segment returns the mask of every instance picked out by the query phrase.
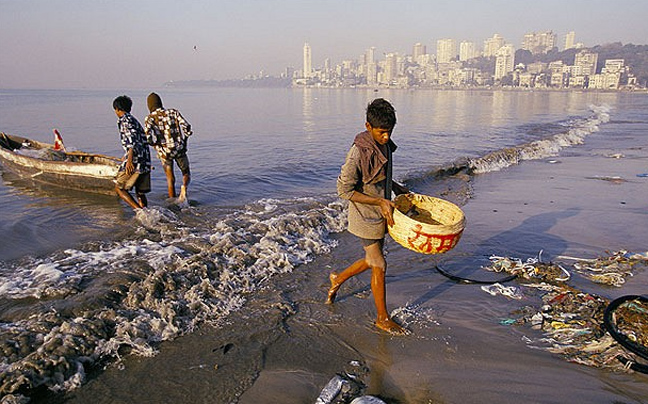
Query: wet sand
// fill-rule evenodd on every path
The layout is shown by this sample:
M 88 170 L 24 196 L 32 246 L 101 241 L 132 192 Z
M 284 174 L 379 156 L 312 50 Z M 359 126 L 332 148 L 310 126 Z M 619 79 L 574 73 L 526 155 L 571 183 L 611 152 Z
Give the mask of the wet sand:
M 523 337 L 538 338 L 541 332 L 525 327 L 503 326 L 498 322 L 520 306 L 537 302 L 538 296 L 527 295 L 521 302 L 487 294 L 474 285 L 455 284 L 433 269 L 437 263 L 462 276 L 490 276 L 481 269 L 492 253 L 522 258 L 536 257 L 541 249 L 543 261 L 555 261 L 559 255 L 592 258 L 622 249 L 638 252 L 648 250 L 648 179 L 635 176 L 648 171 L 648 146 L 637 144 L 631 137 L 609 140 L 616 126 L 610 125 L 602 133 L 590 136 L 586 145 L 573 147 L 557 158 L 528 162 L 497 172 L 474 177 L 471 181 L 473 196 L 463 208 L 469 222 L 457 248 L 441 256 L 420 256 L 388 240 L 388 308 L 412 311 L 407 323 L 412 335 L 394 338 L 372 327 L 374 312 L 368 272 L 344 284 L 333 307 L 324 304 L 330 270 L 340 270 L 358 256 L 359 248 L 348 234 L 337 235 L 341 245 L 330 253 L 271 280 L 266 289 L 249 297 L 249 304 L 218 328 L 205 327 L 188 336 L 161 345 L 159 354 L 151 358 L 126 357 L 122 366 L 112 365 L 80 389 L 60 398 L 67 403 L 205 402 L 218 403 L 313 403 L 330 377 L 349 368 L 351 360 L 366 366 L 367 394 L 375 394 L 390 403 L 429 403 L 534 402 L 538 403 L 585 402 L 644 402 L 648 394 L 646 375 L 611 371 L 570 363 L 558 355 L 526 346 Z M 569 284 L 607 298 L 644 293 L 648 284 L 648 271 L 637 272 L 621 289 L 594 284 L 576 275 Z

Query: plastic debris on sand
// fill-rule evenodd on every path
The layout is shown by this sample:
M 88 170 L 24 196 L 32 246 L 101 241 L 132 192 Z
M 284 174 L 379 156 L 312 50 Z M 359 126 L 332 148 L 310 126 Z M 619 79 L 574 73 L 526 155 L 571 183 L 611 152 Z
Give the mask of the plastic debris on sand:
M 516 274 L 522 283 L 520 295 L 533 294 L 529 291 L 534 289 L 540 292 L 541 302 L 539 306 L 524 306 L 514 311 L 509 318 L 500 320 L 500 325 L 515 326 L 527 326 L 542 333 L 540 337 L 522 337 L 529 347 L 548 351 L 562 356 L 568 361 L 594 367 L 623 371 L 638 370 L 646 374 L 645 356 L 640 357 L 623 346 L 605 329 L 604 314 L 610 303 L 609 299 L 571 287 L 565 283 L 570 277 L 568 271 L 561 265 L 540 263 L 540 253 L 537 258 L 531 258 L 525 261 L 517 258 L 490 256 L 491 265 L 483 268 L 488 270 Z M 632 253 L 622 250 L 603 257 L 589 259 L 561 256 L 556 259 L 577 261 L 573 264 L 574 270 L 593 282 L 620 287 L 636 268 L 648 265 L 648 253 Z M 648 354 L 648 300 L 642 299 L 621 305 L 613 312 L 614 326 L 616 331 Z M 502 294 L 503 287 L 492 285 L 487 292 L 493 295 Z

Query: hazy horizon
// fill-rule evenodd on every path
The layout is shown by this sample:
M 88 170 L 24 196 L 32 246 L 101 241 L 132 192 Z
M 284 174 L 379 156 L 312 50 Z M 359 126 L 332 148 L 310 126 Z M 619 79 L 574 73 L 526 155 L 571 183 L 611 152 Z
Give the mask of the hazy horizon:
M 524 33 L 550 31 L 557 33 L 557 46 L 562 49 L 566 32 L 575 31 L 575 40 L 589 46 L 614 42 L 647 44 L 648 28 L 644 21 L 648 11 L 648 2 L 639 0 L 574 0 L 567 2 L 556 0 L 456 0 L 452 1 L 322 0 L 285 0 L 195 1 L 184 3 L 166 0 L 85 0 L 0 0 L 0 23 L 4 30 L 0 38 L 0 88 L 104 88 L 125 89 L 158 87 L 170 80 L 219 80 L 240 78 L 263 71 L 267 74 L 278 75 L 287 67 L 301 69 L 303 44 L 307 41 L 311 45 L 314 67 L 321 66 L 327 57 L 334 65 L 346 59 L 357 59 L 368 47 L 375 47 L 377 57 L 390 52 L 410 54 L 415 43 L 425 44 L 429 53 L 435 52 L 437 39 L 448 38 L 473 41 L 481 48 L 484 40 L 498 33 L 518 49 Z

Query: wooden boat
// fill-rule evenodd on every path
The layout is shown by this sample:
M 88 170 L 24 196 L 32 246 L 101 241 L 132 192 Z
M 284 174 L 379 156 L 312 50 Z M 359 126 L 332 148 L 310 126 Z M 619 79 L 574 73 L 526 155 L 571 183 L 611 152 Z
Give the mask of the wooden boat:
M 91 192 L 107 194 L 114 194 L 115 184 L 113 180 L 117 172 L 121 160 L 117 158 L 98 154 L 92 154 L 78 151 L 68 152 L 61 150 L 54 145 L 0 132 L 0 163 L 7 169 L 24 178 L 68 188 Z

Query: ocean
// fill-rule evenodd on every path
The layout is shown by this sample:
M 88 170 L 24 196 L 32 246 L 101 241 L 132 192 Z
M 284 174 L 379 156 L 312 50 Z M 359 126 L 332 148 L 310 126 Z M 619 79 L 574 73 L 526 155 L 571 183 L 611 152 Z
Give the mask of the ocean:
M 523 301 L 494 297 L 472 286 L 456 284 L 434 271 L 436 265 L 474 275 L 491 255 L 556 260 L 561 256 L 595 257 L 622 249 L 647 251 L 646 179 L 635 175 L 648 172 L 648 94 L 642 93 L 531 91 L 448 91 L 369 89 L 298 89 L 158 88 L 165 107 L 178 108 L 194 127 L 188 146 L 192 172 L 188 206 L 178 206 L 166 197 L 165 176 L 154 153 L 149 209 L 136 214 L 115 196 L 96 195 L 33 182 L 3 169 L 0 190 L 0 322 L 0 394 L 7 400 L 83 403 L 188 402 L 249 403 L 256 402 L 313 403 L 330 378 L 352 365 L 362 369 L 367 391 L 391 403 L 516 402 L 643 402 L 648 393 L 643 374 L 572 363 L 527 341 L 539 337 L 537 330 L 502 326 L 501 319 L 539 298 L 529 292 Z M 354 136 L 364 128 L 364 107 L 377 96 L 392 101 L 399 119 L 392 138 L 399 147 L 394 156 L 394 178 L 418 193 L 442 197 L 463 207 L 468 221 L 457 248 L 437 256 L 418 255 L 388 240 L 388 308 L 413 334 L 403 337 L 386 336 L 372 327 L 373 307 L 368 278 L 363 275 L 345 285 L 335 306 L 324 305 L 330 271 L 341 270 L 362 255 L 360 245 L 346 233 L 345 204 L 336 196 L 335 181 Z M 122 156 L 112 100 L 123 93 L 134 98 L 133 114 L 142 122 L 146 114 L 146 90 L 0 90 L 0 131 L 42 141 L 53 142 L 52 128 L 59 128 L 68 149 Z M 574 276 L 575 285 L 609 299 L 625 293 L 644 293 L 648 279 L 640 270 L 622 288 L 594 285 Z

